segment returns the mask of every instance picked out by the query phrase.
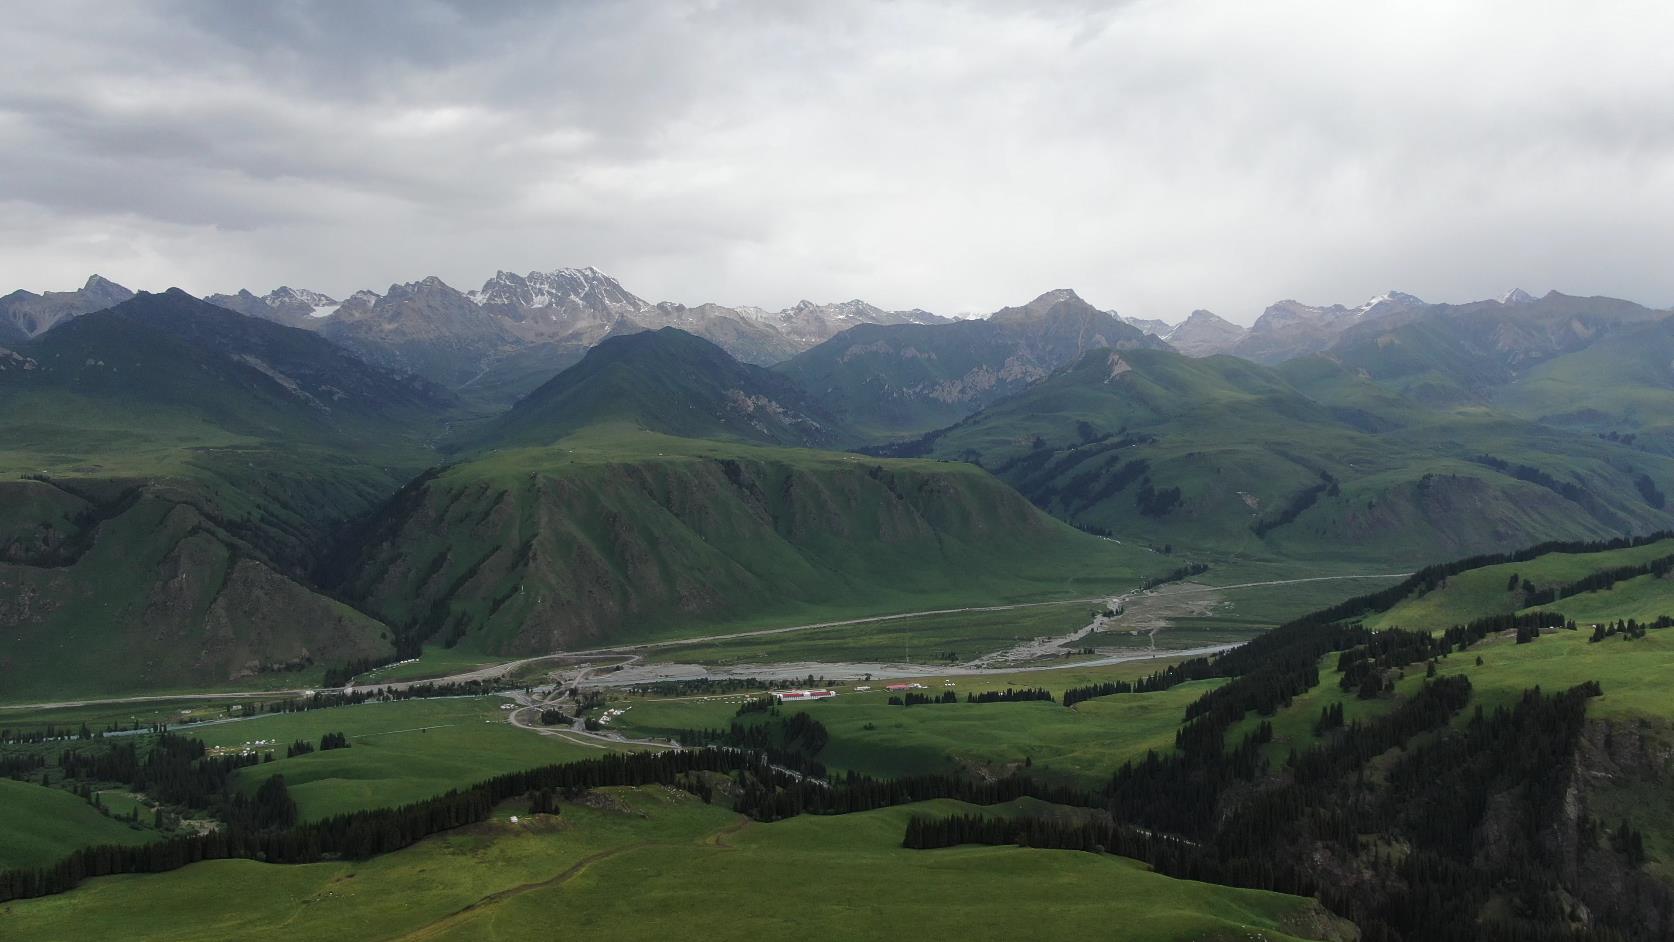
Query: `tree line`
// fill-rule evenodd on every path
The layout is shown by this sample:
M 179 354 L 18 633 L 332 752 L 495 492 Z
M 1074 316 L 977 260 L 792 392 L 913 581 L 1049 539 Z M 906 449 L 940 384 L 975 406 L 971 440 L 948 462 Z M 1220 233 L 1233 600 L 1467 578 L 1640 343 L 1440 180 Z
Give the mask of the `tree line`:
M 143 845 L 90 847 L 77 850 L 53 866 L 0 871 L 0 901 L 41 896 L 66 891 L 86 878 L 122 873 L 150 873 L 171 870 L 202 860 L 239 858 L 278 863 L 306 863 L 331 858 L 361 859 L 403 848 L 429 835 L 486 819 L 498 803 L 542 789 L 574 790 L 608 786 L 662 784 L 683 788 L 692 772 L 730 772 L 752 766 L 759 761 L 738 750 L 699 749 L 676 752 L 618 754 L 493 777 L 468 788 L 396 808 L 357 811 L 305 824 L 284 824 L 286 793 L 282 780 L 261 786 L 248 814 L 230 816 L 227 827 L 202 834 L 182 835 Z
M 1620 566 L 1594 572 L 1578 580 L 1558 586 L 1539 589 L 1525 590 L 1524 607 L 1545 605 L 1580 594 L 1608 589 L 1622 581 L 1647 575 L 1662 578 L 1674 569 L 1674 554 L 1651 560 L 1641 564 Z
M 967 695 L 967 703 L 1020 702 L 1038 701 L 1055 702 L 1052 692 L 1043 688 L 1029 688 L 1015 689 L 1009 687 L 1001 691 L 997 690 L 972 693 Z

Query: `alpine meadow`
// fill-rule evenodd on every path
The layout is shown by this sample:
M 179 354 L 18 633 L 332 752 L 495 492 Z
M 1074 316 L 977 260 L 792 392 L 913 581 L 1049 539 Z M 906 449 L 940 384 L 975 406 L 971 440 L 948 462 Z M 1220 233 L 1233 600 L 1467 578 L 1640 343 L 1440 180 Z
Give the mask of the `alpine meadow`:
M 1661 942 L 1674 939 L 1674 247 L 1674 11 L 1634 0 L 1321 6 L 1294 0 L 999 4 L 976 0 L 500 3 L 70 1 L 8 8 L 0 40 L 0 722 L 0 940 L 506 940 L 545 936 L 1214 942 Z

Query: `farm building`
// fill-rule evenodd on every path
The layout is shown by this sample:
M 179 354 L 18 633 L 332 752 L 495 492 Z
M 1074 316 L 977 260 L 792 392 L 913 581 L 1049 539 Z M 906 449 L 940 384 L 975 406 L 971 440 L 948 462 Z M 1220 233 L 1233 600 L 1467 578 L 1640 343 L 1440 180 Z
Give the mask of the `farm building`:
M 889 691 L 902 691 L 920 689 L 925 689 L 924 685 L 919 683 L 899 683 L 887 685 L 885 689 Z
M 824 699 L 836 696 L 836 692 L 828 689 L 776 691 L 772 694 L 778 702 L 798 702 Z

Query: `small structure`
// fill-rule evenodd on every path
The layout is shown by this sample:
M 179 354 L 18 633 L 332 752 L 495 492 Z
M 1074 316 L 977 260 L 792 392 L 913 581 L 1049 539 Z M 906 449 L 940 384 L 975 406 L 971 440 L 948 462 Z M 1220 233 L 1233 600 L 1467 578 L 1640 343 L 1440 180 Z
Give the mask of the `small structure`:
M 830 698 L 837 695 L 835 691 L 827 689 L 804 689 L 800 690 L 778 691 L 772 692 L 772 696 L 780 703 L 810 701 Z
M 887 685 L 884 689 L 895 692 L 919 689 L 925 689 L 924 685 L 919 683 L 899 683 Z

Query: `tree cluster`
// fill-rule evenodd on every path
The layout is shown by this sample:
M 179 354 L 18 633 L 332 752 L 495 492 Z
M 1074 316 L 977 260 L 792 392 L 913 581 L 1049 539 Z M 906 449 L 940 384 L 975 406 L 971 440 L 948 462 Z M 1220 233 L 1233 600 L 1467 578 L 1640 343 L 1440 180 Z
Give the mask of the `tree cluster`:
M 985 691 L 966 695 L 968 703 L 1016 702 L 1039 701 L 1055 702 L 1053 694 L 1048 690 L 1041 688 L 1025 688 L 1015 690 L 1009 687 L 1002 691 Z M 944 699 L 952 694 L 944 694 Z
M 1598 571 L 1567 584 L 1525 592 L 1524 606 L 1545 605 L 1580 594 L 1608 589 L 1620 582 L 1647 575 L 1663 578 L 1674 570 L 1674 554 L 1654 559 L 1640 564 L 1620 566 Z

